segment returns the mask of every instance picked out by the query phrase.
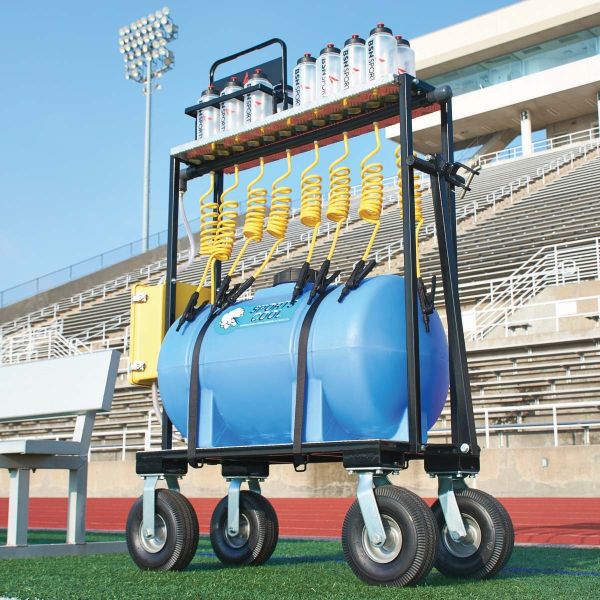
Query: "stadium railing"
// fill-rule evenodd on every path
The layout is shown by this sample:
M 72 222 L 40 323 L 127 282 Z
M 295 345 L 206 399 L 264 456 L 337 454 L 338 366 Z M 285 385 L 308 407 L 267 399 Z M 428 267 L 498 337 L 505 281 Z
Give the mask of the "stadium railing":
M 592 141 L 599 137 L 599 128 L 596 127 L 587 129 L 534 142 L 531 146 L 531 153 L 537 153 L 554 149 L 561 146 L 565 146 L 587 141 Z M 501 161 L 510 160 L 524 156 L 523 151 L 523 145 L 512 147 L 498 151 L 479 155 L 476 162 L 481 166 L 485 166 L 496 163 Z
M 578 430 L 584 432 L 584 441 L 589 438 L 589 429 L 600 429 L 600 419 L 571 421 L 566 422 L 562 420 L 560 412 L 578 409 L 600 408 L 600 400 L 590 401 L 554 403 L 549 403 L 541 405 L 515 405 L 496 407 L 474 407 L 475 416 L 483 416 L 484 421 L 483 426 L 476 426 L 477 434 L 484 434 L 485 448 L 490 448 L 490 436 L 496 432 L 518 432 L 522 433 L 545 432 L 553 432 L 553 446 L 559 446 L 559 432 L 567 430 Z M 490 416 L 500 413 L 511 413 L 518 415 L 533 413 L 537 416 L 547 415 L 551 418 L 549 422 L 527 423 L 502 423 L 490 424 Z M 450 429 L 443 427 L 433 429 L 429 432 L 429 436 L 450 436 Z M 448 419 L 450 415 L 449 409 L 445 409 L 442 414 L 442 418 Z M 562 417 L 572 418 L 568 414 Z
M 600 295 L 573 297 L 543 302 L 524 302 L 519 305 L 468 310 L 463 312 L 463 320 L 465 332 L 473 340 L 480 339 L 491 331 L 497 331 L 500 326 L 503 330 L 505 338 L 515 334 L 517 330 L 522 330 L 526 334 L 535 332 L 548 333 L 557 333 L 564 330 L 564 321 L 576 318 L 584 318 L 596 323 L 596 327 L 600 325 Z M 544 316 L 528 316 L 515 320 L 510 318 L 518 308 L 526 308 L 528 312 L 539 310 Z M 578 303 L 586 303 L 590 308 L 581 311 L 578 307 Z M 487 323 L 481 329 L 481 322 Z M 578 276 L 576 282 L 580 281 Z
M 509 317 L 519 308 L 525 305 L 531 298 L 548 285 L 562 285 L 566 283 L 586 279 L 600 279 L 600 237 L 584 240 L 570 241 L 542 247 L 512 273 L 508 277 L 489 281 L 490 289 L 489 293 L 478 301 L 472 309 L 475 321 L 471 334 L 473 339 L 481 339 L 501 322 Z

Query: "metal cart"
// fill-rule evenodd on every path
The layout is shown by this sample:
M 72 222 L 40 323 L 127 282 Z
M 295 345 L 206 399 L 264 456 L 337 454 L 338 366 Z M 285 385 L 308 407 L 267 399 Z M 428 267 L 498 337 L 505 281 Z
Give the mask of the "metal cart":
M 211 525 L 211 540 L 216 554 L 225 564 L 256 565 L 266 561 L 275 549 L 278 533 L 277 514 L 260 492 L 260 482 L 268 478 L 270 464 L 292 464 L 299 472 L 312 463 L 340 462 L 347 471 L 358 476 L 357 499 L 345 518 L 342 539 L 346 560 L 358 577 L 371 584 L 406 585 L 418 583 L 435 565 L 444 575 L 487 579 L 506 565 L 515 539 L 510 518 L 500 503 L 488 494 L 468 487 L 465 480 L 480 470 L 480 451 L 476 436 L 458 290 L 455 188 L 467 186 L 453 155 L 452 92 L 448 86 L 436 87 L 405 74 L 318 106 L 318 111 L 288 106 L 286 79 L 287 66 L 285 44 L 277 38 L 216 62 L 209 73 L 212 84 L 216 67 L 254 50 L 276 43 L 282 48 L 280 98 L 284 110 L 272 116 L 258 128 L 246 127 L 232 136 L 222 135 L 216 144 L 198 140 L 174 149 L 171 154 L 167 262 L 166 327 L 174 323 L 177 270 L 178 216 L 178 193 L 193 179 L 215 172 L 214 202 L 219 203 L 223 187 L 223 175 L 235 165 L 248 168 L 257 164 L 260 157 L 267 162 L 284 157 L 287 150 L 297 154 L 308 150 L 317 139 L 322 146 L 341 140 L 343 131 L 350 136 L 361 135 L 377 121 L 382 127 L 400 121 L 404 256 L 406 345 L 408 377 L 408 441 L 399 442 L 382 439 L 320 443 L 302 443 L 302 396 L 296 401 L 294 438 L 291 444 L 211 448 L 197 448 L 197 421 L 191 417 L 187 449 L 172 448 L 172 424 L 164 413 L 161 450 L 138 452 L 135 471 L 144 479 L 144 492 L 131 511 L 127 526 L 128 545 L 134 561 L 143 568 L 168 570 L 184 568 L 194 556 L 198 539 L 198 522 L 192 506 L 178 491 L 178 480 L 191 468 L 219 464 L 230 490 L 216 508 Z M 422 436 L 421 415 L 418 319 L 422 318 L 417 276 L 413 174 L 417 170 L 430 176 L 448 329 L 451 425 L 451 444 L 426 443 Z M 414 493 L 391 484 L 388 475 L 400 473 L 413 460 L 423 460 L 425 472 L 438 479 L 438 499 L 431 509 Z M 413 152 L 412 118 L 439 110 L 441 153 L 419 159 Z M 204 105 L 195 105 L 185 110 L 191 117 Z M 169 489 L 157 489 L 158 480 L 165 479 Z M 247 88 L 232 95 L 240 97 L 252 90 Z M 221 280 L 220 264 L 216 263 L 216 279 Z M 249 490 L 241 490 L 242 483 L 247 483 Z

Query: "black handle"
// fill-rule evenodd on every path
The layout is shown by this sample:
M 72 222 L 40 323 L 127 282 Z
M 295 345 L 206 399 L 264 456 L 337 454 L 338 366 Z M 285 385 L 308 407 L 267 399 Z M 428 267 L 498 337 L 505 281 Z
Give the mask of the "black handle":
M 426 97 L 427 101 L 432 102 L 445 102 L 451 99 L 453 95 L 452 89 L 448 84 L 437 87 L 431 91 L 426 93 Z
M 210 69 L 209 76 L 209 82 L 212 86 L 214 82 L 214 77 L 217 67 L 223 64 L 234 60 L 249 53 L 262 49 L 271 45 L 277 44 L 281 46 L 282 56 L 282 78 L 283 90 L 286 90 L 287 86 L 287 47 L 284 41 L 279 38 L 273 38 L 266 41 L 218 60 L 213 63 Z M 287 94 L 284 94 L 283 101 L 283 110 L 287 109 Z

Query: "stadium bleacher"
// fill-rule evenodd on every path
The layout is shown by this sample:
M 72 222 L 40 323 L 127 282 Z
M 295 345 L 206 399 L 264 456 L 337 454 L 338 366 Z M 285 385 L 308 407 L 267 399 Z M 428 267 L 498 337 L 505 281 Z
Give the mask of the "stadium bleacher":
M 545 245 L 582 240 L 600 236 L 600 161 L 595 144 L 575 145 L 485 166 L 472 184 L 473 190 L 457 200 L 457 218 L 463 222 L 459 239 L 459 258 L 463 306 L 472 305 L 486 296 L 490 280 L 508 276 Z M 478 427 L 486 429 L 485 441 L 493 446 L 524 443 L 523 432 L 540 444 L 552 444 L 554 432 L 562 443 L 587 443 L 596 440 L 600 426 L 600 407 L 582 409 L 572 405 L 597 396 L 600 389 L 600 336 L 590 320 L 590 333 L 576 342 L 559 337 L 539 343 L 532 339 L 515 347 L 514 338 L 491 345 L 472 343 L 468 350 L 473 396 Z M 25 332 L 54 328 L 64 340 L 71 340 L 81 348 L 112 347 L 127 349 L 131 284 L 137 281 L 157 282 L 164 274 L 164 261 L 157 261 L 130 272 L 124 262 L 123 276 L 1 325 L 0 345 L 16 339 Z M 126 452 L 157 446 L 161 430 L 147 389 L 128 385 L 124 359 L 111 412 L 97 417 L 92 443 L 93 451 L 125 457 Z M 394 181 L 387 185 L 381 228 L 372 254 L 379 260 L 378 272 L 401 271 L 401 242 L 396 235 L 399 215 Z M 356 197 L 332 266 L 347 276 L 368 240 L 372 227 L 356 219 Z M 308 241 L 307 232 L 296 217 L 290 224 L 287 240 L 254 288 L 269 287 L 273 273 L 303 261 Z M 69 421 L 32 420 L 22 422 L 17 429 L 0 426 L 0 440 L 22 435 L 59 438 L 73 429 Z M 431 196 L 425 189 L 423 199 L 426 227 L 422 228 L 422 271 L 427 277 L 437 271 Z M 260 244 L 254 244 L 237 276 L 246 278 L 261 261 L 273 241 L 266 235 Z M 317 265 L 326 257 L 332 229 L 323 224 L 312 264 Z M 182 281 L 196 282 L 206 265 L 203 256 L 179 276 Z M 448 417 L 446 412 L 431 435 L 443 437 Z M 530 408 L 559 405 L 557 418 L 550 412 Z M 188 258 L 185 250 L 180 253 L 180 266 Z M 480 411 L 487 408 L 496 410 L 486 415 Z M 242 244 L 239 238 L 233 256 Z

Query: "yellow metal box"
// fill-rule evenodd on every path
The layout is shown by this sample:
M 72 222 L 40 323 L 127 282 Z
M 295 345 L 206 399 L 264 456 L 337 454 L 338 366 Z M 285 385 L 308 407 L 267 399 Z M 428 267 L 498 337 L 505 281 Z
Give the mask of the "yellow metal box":
M 150 386 L 157 378 L 157 365 L 160 348 L 164 336 L 165 322 L 166 283 L 151 285 L 138 283 L 132 286 L 129 360 L 128 380 L 132 384 Z M 195 285 L 177 282 L 176 287 L 176 316 L 182 314 L 192 293 L 197 289 Z M 200 295 L 199 303 L 209 299 L 211 290 L 207 287 Z

